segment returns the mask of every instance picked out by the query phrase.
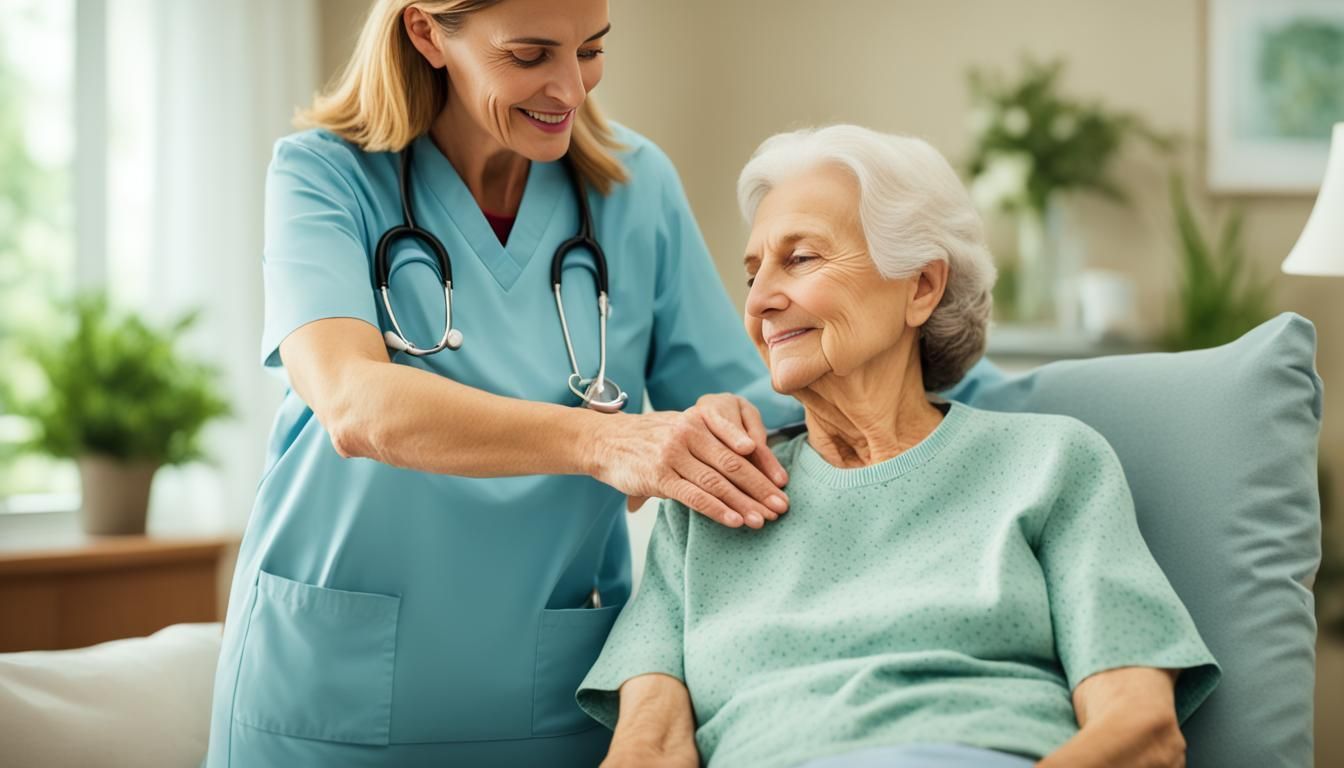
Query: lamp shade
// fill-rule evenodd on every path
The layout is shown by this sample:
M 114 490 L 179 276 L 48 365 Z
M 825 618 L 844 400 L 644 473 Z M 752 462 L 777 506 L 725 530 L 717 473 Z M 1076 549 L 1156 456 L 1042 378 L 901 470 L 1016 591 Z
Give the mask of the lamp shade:
M 1282 265 L 1282 270 L 1288 274 L 1344 276 L 1344 122 L 1334 124 L 1326 172 L 1315 204 L 1304 229 L 1294 247 Z

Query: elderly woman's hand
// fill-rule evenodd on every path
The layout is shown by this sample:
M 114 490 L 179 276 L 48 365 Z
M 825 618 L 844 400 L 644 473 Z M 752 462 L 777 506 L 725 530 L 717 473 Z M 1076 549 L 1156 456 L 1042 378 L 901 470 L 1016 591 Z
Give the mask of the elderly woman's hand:
M 1178 671 L 1141 667 L 1125 667 L 1099 672 L 1084 679 L 1074 690 L 1074 706 L 1080 729 L 1075 736 L 1038 764 L 1039 768 L 1084 768 L 1120 765 L 1142 768 L 1184 768 L 1186 745 L 1175 712 L 1174 691 Z
M 630 510 L 636 509 L 647 497 L 672 498 L 730 528 L 745 524 L 758 529 L 788 509 L 787 497 L 780 489 L 787 481 L 787 474 L 767 445 L 765 427 L 757 409 L 749 401 L 729 393 L 702 396 L 695 405 L 683 412 L 665 412 L 605 418 L 593 444 L 593 476 L 630 496 Z
M 622 684 L 619 690 L 619 715 L 609 751 L 600 768 L 698 768 L 700 761 L 695 739 L 695 723 L 688 691 L 680 680 L 663 674 L 651 673 L 634 677 Z
M 611 749 L 599 768 L 698 768 L 700 762 L 693 738 L 669 750 L 654 744 L 613 740 Z

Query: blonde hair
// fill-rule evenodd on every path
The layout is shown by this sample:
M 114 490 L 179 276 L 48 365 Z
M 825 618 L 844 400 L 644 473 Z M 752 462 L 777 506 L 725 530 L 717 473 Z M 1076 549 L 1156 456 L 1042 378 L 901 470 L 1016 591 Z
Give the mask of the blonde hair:
M 399 151 L 427 131 L 448 100 L 448 81 L 426 61 L 411 42 L 401 19 L 406 8 L 417 4 L 450 35 L 458 30 L 469 14 L 496 4 L 499 0 L 377 0 L 370 10 L 352 56 L 339 78 L 314 100 L 312 107 L 298 112 L 296 126 L 324 128 L 368 151 Z M 576 114 L 568 153 L 580 178 L 603 194 L 628 179 L 627 171 L 612 152 L 622 148 L 591 96 L 585 100 Z

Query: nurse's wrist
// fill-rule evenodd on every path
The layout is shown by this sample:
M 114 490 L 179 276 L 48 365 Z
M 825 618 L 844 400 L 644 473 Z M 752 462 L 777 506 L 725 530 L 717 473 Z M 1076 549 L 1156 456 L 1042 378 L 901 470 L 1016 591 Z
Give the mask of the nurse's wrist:
M 579 474 L 601 479 L 609 461 L 610 447 L 618 422 L 623 420 L 624 414 L 605 414 L 584 408 L 565 408 L 565 424 L 562 430 L 564 444 L 560 448 L 567 456 L 568 474 Z

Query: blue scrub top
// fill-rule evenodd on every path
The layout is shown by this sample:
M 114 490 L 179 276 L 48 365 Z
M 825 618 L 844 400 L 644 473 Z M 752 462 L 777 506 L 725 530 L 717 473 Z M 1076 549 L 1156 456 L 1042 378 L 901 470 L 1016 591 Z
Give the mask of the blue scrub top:
M 275 419 L 266 466 L 237 564 L 216 680 L 208 765 L 335 764 L 596 765 L 610 735 L 578 709 L 573 696 L 630 592 L 630 564 L 623 495 L 587 476 L 547 476 L 477 479 L 410 471 L 366 459 L 341 459 L 310 409 L 290 389 Z M 775 393 L 714 268 L 674 168 L 648 139 L 616 126 L 630 180 L 605 196 L 589 191 L 595 226 L 609 264 L 612 311 L 608 326 L 608 374 L 637 400 L 643 391 L 656 409 L 684 409 L 708 392 L 736 392 L 756 403 L 769 427 L 801 421 L 800 405 Z M 555 247 L 577 231 L 578 209 L 571 183 L 560 163 L 532 163 L 518 215 L 506 247 L 501 244 L 453 167 L 426 136 L 415 141 L 413 191 L 417 222 L 441 239 L 454 261 L 454 325 L 464 333 L 464 347 L 420 359 L 397 352 L 392 362 L 412 366 L 503 396 L 574 405 L 566 381 L 570 369 L 551 293 L 550 266 Z M 276 145 L 266 188 L 264 365 L 283 376 L 278 344 L 298 327 L 318 319 L 349 316 L 386 330 L 391 327 L 372 286 L 372 252 L 383 231 L 402 222 L 395 153 L 367 153 L 323 130 L 287 136 Z M 420 243 L 403 240 L 392 252 L 390 292 L 402 328 L 413 343 L 431 346 L 443 331 L 443 290 L 432 255 Z M 585 376 L 596 373 L 598 350 L 595 282 L 588 254 L 573 253 L 566 261 L 563 295 L 576 354 Z M 601 591 L 604 608 L 582 608 L 594 585 Z

